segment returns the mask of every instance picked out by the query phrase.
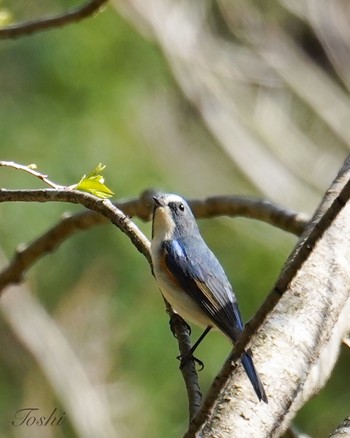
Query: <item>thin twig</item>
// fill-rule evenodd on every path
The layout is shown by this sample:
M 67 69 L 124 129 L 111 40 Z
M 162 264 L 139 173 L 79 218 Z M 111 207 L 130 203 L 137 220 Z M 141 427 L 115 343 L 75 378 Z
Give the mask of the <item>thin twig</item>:
M 32 164 L 28 165 L 23 165 L 10 161 L 0 161 L 0 167 L 7 167 L 12 168 L 17 170 L 21 170 L 40 179 L 42 181 L 51 187 L 57 190 L 63 190 L 65 187 L 61 185 L 57 184 L 50 180 L 49 180 L 47 175 L 39 172 L 34 169 L 36 169 L 36 165 Z
M 196 369 L 196 364 L 194 358 L 192 357 L 182 366 L 180 368 L 185 384 L 189 403 L 189 424 L 191 422 L 200 408 L 202 401 L 202 395 L 199 383 L 198 376 Z M 190 332 L 190 328 L 182 318 L 178 314 L 174 313 L 170 305 L 164 299 L 167 311 L 170 317 L 170 326 L 171 330 L 178 342 L 180 354 L 180 357 L 189 357 L 191 351 Z
M 0 30 L 0 39 L 11 38 L 15 38 L 63 26 L 79 21 L 90 16 L 99 11 L 103 4 L 107 2 L 107 0 L 90 0 L 82 5 L 68 10 L 61 14 L 44 18 L 24 22 L 8 26 Z

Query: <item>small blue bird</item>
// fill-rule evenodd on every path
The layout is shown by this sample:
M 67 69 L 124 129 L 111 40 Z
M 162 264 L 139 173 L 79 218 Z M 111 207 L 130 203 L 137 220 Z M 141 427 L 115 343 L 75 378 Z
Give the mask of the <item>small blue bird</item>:
M 201 236 L 195 219 L 186 201 L 176 194 L 159 194 L 153 198 L 155 203 L 152 230 L 151 254 L 155 276 L 163 295 L 172 307 L 183 319 L 191 321 L 198 325 L 207 327 L 200 339 L 214 326 L 235 343 L 244 327 L 235 295 L 222 267 L 216 257 L 208 247 Z M 263 386 L 254 366 L 250 351 L 246 351 L 241 358 L 242 364 L 260 401 L 267 403 L 267 397 Z

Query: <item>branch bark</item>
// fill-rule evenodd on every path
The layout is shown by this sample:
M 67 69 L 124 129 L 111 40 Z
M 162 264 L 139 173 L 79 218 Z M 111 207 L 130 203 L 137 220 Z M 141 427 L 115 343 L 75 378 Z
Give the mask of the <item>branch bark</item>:
M 20 23 L 8 26 L 0 30 L 0 39 L 16 38 L 27 35 L 67 25 L 72 23 L 77 22 L 90 16 L 97 12 L 108 0 L 91 0 L 80 6 L 72 9 L 58 15 Z
M 330 438 L 349 438 L 350 436 L 350 414 L 348 417 L 344 419 L 344 420 L 332 433 L 329 437 Z
M 348 158 L 334 183 L 330 188 L 310 224 L 291 255 L 275 287 L 254 319 L 244 332 L 235 349 L 214 383 L 202 409 L 192 423 L 186 437 L 202 436 L 238 437 L 245 436 L 263 437 L 268 436 L 277 437 L 283 432 L 302 405 L 322 387 L 328 378 L 337 359 L 342 339 L 350 329 L 350 301 L 348 284 L 350 280 L 350 247 L 348 238 L 350 230 L 350 204 L 346 203 L 350 196 L 350 158 Z M 264 383 L 269 399 L 269 405 L 256 403 L 254 395 L 241 367 L 233 374 L 233 359 L 237 359 L 251 338 L 250 333 L 255 333 L 251 346 L 255 356 L 255 363 Z M 264 319 L 271 310 L 268 318 Z

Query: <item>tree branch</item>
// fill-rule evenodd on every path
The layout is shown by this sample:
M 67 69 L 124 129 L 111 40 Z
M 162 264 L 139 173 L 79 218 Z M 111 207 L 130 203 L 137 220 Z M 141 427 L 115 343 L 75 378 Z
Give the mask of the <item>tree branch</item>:
M 239 196 L 216 196 L 206 198 L 199 200 L 187 200 L 196 218 L 199 219 L 223 216 L 234 217 L 239 216 L 262 221 L 288 232 L 292 233 L 296 235 L 300 235 L 310 220 L 305 214 L 294 212 L 269 201 Z M 144 221 L 151 220 L 153 209 L 153 201 L 152 197 L 157 191 L 150 189 L 143 192 L 139 198 L 118 202 L 114 204 L 130 217 L 137 217 Z M 54 201 L 41 192 L 43 190 L 8 190 L 2 189 L 0 192 L 0 202 L 41 202 Z M 84 215 L 90 215 L 89 211 L 77 215 L 77 221 L 81 220 L 85 220 Z M 91 221 L 95 220 L 96 225 L 106 221 L 101 217 L 95 217 L 94 219 L 90 218 Z M 64 187 L 55 184 L 55 187 Z
M 13 259 L 0 275 L 0 293 L 8 284 L 20 282 L 25 271 L 44 255 L 54 250 L 66 239 L 78 230 L 87 229 L 102 223 L 106 223 L 108 219 L 126 233 L 136 247 L 147 259 L 152 269 L 149 251 L 149 242 L 132 221 L 127 216 L 137 216 L 144 220 L 149 220 L 152 214 L 153 206 L 152 196 L 155 192 L 151 190 L 145 191 L 138 199 L 120 202 L 113 206 L 109 201 L 102 201 L 94 196 L 66 188 L 50 181 L 47 176 L 35 171 L 29 166 L 21 166 L 16 163 L 0 162 L 0 166 L 4 165 L 28 172 L 56 189 L 36 190 L 0 190 L 0 202 L 12 201 L 39 202 L 57 201 L 79 203 L 92 210 L 65 217 L 56 225 L 28 245 L 22 245 L 17 251 Z M 301 215 L 289 211 L 269 202 L 241 197 L 230 197 L 213 197 L 202 200 L 189 201 L 196 217 L 210 217 L 218 215 L 227 215 L 232 216 L 239 215 L 259 219 L 275 224 L 286 230 L 299 233 L 308 221 Z M 190 360 L 182 370 L 189 400 L 189 417 L 191 421 L 201 404 L 201 394 L 194 362 Z M 172 312 L 171 308 L 167 304 L 167 310 L 171 319 L 173 331 L 178 341 L 181 355 L 185 356 L 191 347 L 187 325 Z
M 73 234 L 78 231 L 85 230 L 90 228 L 101 222 L 107 223 L 107 219 L 95 212 L 88 212 L 85 211 L 71 216 L 65 215 L 60 221 L 47 231 L 36 239 L 28 244 L 22 245 L 17 249 L 14 256 L 8 265 L 4 268 L 0 274 L 0 294 L 8 285 L 17 283 L 22 281 L 24 273 L 39 259 L 49 253 L 54 251 L 67 239 Z
M 51 187 L 58 190 L 64 190 L 65 186 L 59 185 L 48 179 L 48 175 L 44 174 L 41 173 L 36 170 L 37 166 L 34 164 L 26 165 L 22 165 L 15 162 L 9 161 L 0 161 L 0 167 L 5 167 L 12 168 L 14 169 L 23 171 L 39 179 Z
M 133 222 L 120 210 L 109 201 L 101 199 L 86 193 L 67 189 L 62 191 L 58 190 L 46 189 L 47 190 L 15 191 L 0 190 L 0 201 L 9 200 L 15 200 L 44 202 L 51 201 L 78 203 L 94 211 L 89 214 L 79 214 L 72 217 L 67 217 L 29 245 L 20 248 L 11 262 L 0 274 L 0 293 L 7 285 L 20 281 L 24 272 L 39 258 L 58 247 L 67 237 L 82 227 L 88 228 L 100 222 L 103 214 L 103 220 L 108 219 L 127 235 L 136 248 L 146 257 L 152 272 L 152 264 L 149 250 L 150 244 L 148 240 Z M 188 361 L 187 366 L 181 370 L 185 383 L 188 395 L 190 416 L 192 418 L 200 403 L 201 394 L 194 361 Z M 190 341 L 186 323 L 180 319 L 174 324 L 173 329 L 179 344 L 181 354 L 190 350 Z M 171 318 L 176 318 L 173 313 L 171 307 L 166 303 L 167 310 Z
M 343 209 L 350 196 L 350 156 L 344 164 L 339 174 L 287 262 L 274 288 L 250 323 L 246 327 L 234 349 L 214 383 L 204 403 L 202 410 L 198 413 L 185 436 L 186 438 L 197 436 L 199 432 L 206 437 L 209 430 L 214 431 L 221 436 L 278 436 L 286 427 L 298 408 L 325 383 L 335 363 L 342 338 L 349 330 L 348 313 L 350 309 L 349 291 L 347 285 L 350 279 L 349 259 L 350 253 L 348 242 L 350 207 Z M 250 387 L 246 387 L 240 371 L 233 376 L 234 364 L 252 339 L 255 334 L 251 349 L 257 353 L 256 361 L 258 370 L 265 369 L 265 386 L 270 387 L 269 405 L 265 406 L 252 402 L 248 396 Z M 232 423 L 240 435 L 232 434 Z M 237 384 L 239 388 L 244 387 L 244 392 L 237 392 Z M 238 414 L 244 410 L 244 421 Z M 285 353 L 282 363 L 277 360 Z M 264 322 L 264 330 L 257 333 Z M 226 428 L 230 434 L 222 432 Z M 270 314 L 268 321 L 264 319 Z
M 344 420 L 329 436 L 329 438 L 346 438 L 350 436 L 350 414 L 348 417 L 344 419 Z
M 189 424 L 193 419 L 201 406 L 202 400 L 202 395 L 197 374 L 195 361 L 192 359 L 187 361 L 183 367 L 179 366 L 182 373 L 186 387 L 189 404 Z M 164 300 L 166 305 L 167 311 L 170 317 L 170 326 L 174 335 L 178 341 L 180 354 L 181 357 L 189 357 L 191 351 L 190 332 L 190 328 L 182 318 L 177 314 L 173 312 L 169 304 Z
M 198 200 L 189 201 L 190 206 L 197 218 L 208 218 L 216 216 L 238 216 L 260 220 L 274 226 L 297 235 L 301 234 L 309 220 L 307 216 L 301 213 L 297 213 L 286 209 L 270 201 L 239 196 L 216 196 Z
M 107 0 L 90 0 L 82 5 L 71 9 L 61 14 L 49 17 L 39 19 L 16 24 L 0 29 L 0 39 L 15 38 L 63 26 L 82 20 L 98 12 Z
M 79 204 L 102 215 L 108 219 L 130 238 L 131 241 L 139 252 L 145 256 L 151 266 L 151 258 L 149 252 L 149 248 L 150 244 L 148 240 L 135 224 L 120 210 L 116 207 L 108 200 L 103 200 L 90 194 L 73 190 L 57 190 L 53 189 L 37 190 L 16 190 L 10 191 L 2 189 L 0 192 L 0 202 L 12 200 L 31 202 L 65 202 Z
M 77 231 L 90 228 L 107 222 L 108 218 L 101 210 L 101 202 L 99 198 L 91 197 L 96 200 L 94 211 L 84 211 L 71 216 L 66 216 L 44 234 L 29 244 L 20 247 L 9 265 L 3 271 L 0 276 L 0 293 L 8 284 L 20 281 L 26 270 L 44 255 L 55 250 L 65 240 Z M 188 200 L 197 218 L 203 218 L 224 215 L 234 216 L 238 215 L 263 220 L 291 232 L 298 233 L 305 227 L 307 221 L 302 215 L 291 212 L 269 202 L 241 197 L 229 196 L 225 197 L 214 197 L 203 200 Z M 18 201 L 33 202 L 41 202 L 54 201 L 79 203 L 86 196 L 93 196 L 69 190 L 2 190 L 0 192 L 0 202 Z M 124 217 L 120 222 L 124 227 L 126 223 L 136 225 L 126 219 L 125 216 L 136 216 L 144 220 L 150 220 L 152 212 L 152 195 L 155 191 L 147 190 L 136 199 L 116 203 L 115 208 L 119 209 L 118 215 L 124 213 Z M 144 245 L 138 248 L 146 257 L 150 264 L 150 258 L 144 247 L 149 247 L 149 243 L 144 236 L 139 239 L 144 241 Z

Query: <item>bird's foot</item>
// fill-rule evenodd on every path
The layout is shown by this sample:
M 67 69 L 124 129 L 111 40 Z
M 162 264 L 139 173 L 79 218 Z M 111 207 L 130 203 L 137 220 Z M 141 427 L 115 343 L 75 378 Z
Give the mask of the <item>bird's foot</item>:
M 202 371 L 204 368 L 204 363 L 199 359 L 194 356 L 193 355 L 191 351 L 190 353 L 183 357 L 181 355 L 177 356 L 177 358 L 180 362 L 180 367 L 178 367 L 182 370 L 186 365 L 189 361 L 192 361 L 199 366 L 198 371 Z

